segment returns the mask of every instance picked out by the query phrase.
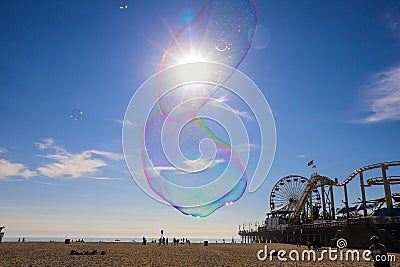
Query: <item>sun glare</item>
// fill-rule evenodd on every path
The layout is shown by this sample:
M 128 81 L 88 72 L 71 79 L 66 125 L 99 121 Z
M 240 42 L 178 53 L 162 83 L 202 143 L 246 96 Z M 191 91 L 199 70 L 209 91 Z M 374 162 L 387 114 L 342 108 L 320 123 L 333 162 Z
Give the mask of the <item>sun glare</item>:
M 207 62 L 208 60 L 206 56 L 201 53 L 197 51 L 193 51 L 189 54 L 186 54 L 182 56 L 182 58 L 177 59 L 177 63 L 180 64 L 192 63 L 199 62 Z

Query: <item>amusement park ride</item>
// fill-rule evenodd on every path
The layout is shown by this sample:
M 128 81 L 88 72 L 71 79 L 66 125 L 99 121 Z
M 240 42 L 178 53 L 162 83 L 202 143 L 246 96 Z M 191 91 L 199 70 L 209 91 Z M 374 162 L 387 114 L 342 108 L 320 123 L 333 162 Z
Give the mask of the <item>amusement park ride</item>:
M 392 192 L 392 185 L 400 184 L 400 176 L 387 176 L 388 168 L 398 171 L 400 168 L 391 168 L 400 166 L 400 161 L 390 161 L 361 167 L 352 172 L 343 182 L 339 182 L 337 178 L 333 180 L 325 176 L 318 175 L 315 171 L 309 179 L 298 175 L 290 175 L 282 178 L 274 185 L 270 195 L 270 210 L 264 222 L 253 229 L 239 226 L 239 234 L 242 238 L 242 242 L 274 242 L 297 243 L 317 242 L 326 246 L 331 245 L 339 238 L 346 238 L 349 246 L 355 248 L 365 248 L 369 246 L 369 238 L 373 235 L 378 235 L 391 251 L 400 251 L 400 192 Z M 347 187 L 358 175 L 361 194 L 356 206 L 349 206 Z M 384 197 L 367 201 L 365 189 L 373 186 L 383 186 Z M 342 188 L 344 192 L 344 207 L 340 209 L 335 209 L 334 189 Z M 380 169 L 383 176 L 379 177 L 364 179 L 369 170 Z

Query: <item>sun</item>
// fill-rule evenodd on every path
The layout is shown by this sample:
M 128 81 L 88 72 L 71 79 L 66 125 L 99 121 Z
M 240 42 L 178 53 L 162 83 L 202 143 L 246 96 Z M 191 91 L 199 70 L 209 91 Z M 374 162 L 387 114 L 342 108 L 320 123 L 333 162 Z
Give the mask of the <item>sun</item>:
M 196 51 L 191 51 L 191 53 L 182 55 L 181 57 L 177 59 L 177 63 L 180 64 L 192 63 L 201 62 L 207 62 L 208 60 L 208 59 L 205 55 L 200 52 Z

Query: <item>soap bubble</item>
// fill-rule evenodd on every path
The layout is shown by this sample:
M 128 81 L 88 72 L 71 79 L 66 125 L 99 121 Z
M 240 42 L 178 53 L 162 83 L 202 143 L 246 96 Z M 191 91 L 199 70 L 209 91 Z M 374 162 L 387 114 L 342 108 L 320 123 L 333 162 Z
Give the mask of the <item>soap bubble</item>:
M 123 132 L 123 144 L 125 160 L 132 175 L 137 183 L 147 194 L 160 201 L 170 205 L 185 214 L 197 217 L 206 217 L 218 209 L 239 200 L 247 189 L 252 192 L 258 188 L 265 178 L 272 163 L 275 150 L 275 128 L 271 110 L 263 95 L 255 84 L 246 76 L 236 69 L 247 53 L 252 43 L 257 21 L 257 14 L 253 0 L 207 0 L 199 13 L 190 23 L 175 35 L 164 55 L 161 63 L 160 72 L 150 78 L 136 90 L 126 111 L 124 121 L 135 121 L 135 125 L 124 123 Z
M 82 118 L 83 114 L 83 112 L 79 109 L 74 109 L 71 111 L 70 118 L 74 120 L 78 120 Z

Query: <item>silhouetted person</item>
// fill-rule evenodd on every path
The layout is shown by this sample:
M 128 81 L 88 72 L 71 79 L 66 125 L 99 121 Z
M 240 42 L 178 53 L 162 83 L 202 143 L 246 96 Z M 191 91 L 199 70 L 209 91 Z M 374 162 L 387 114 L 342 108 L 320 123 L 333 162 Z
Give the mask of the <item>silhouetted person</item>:
M 23 237 L 22 240 L 22 242 L 25 242 L 25 237 Z
M 143 237 L 142 240 L 142 245 L 146 245 L 147 241 L 145 237 Z
M 318 241 L 316 242 L 317 250 L 318 251 L 320 251 L 322 247 L 322 245 L 320 241 Z
M 166 245 L 168 245 L 168 241 L 169 241 L 167 237 L 166 239 Z
M 163 246 L 164 244 L 165 246 L 165 241 L 166 241 L 164 236 L 162 239 Z
M 379 238 L 377 236 L 373 236 L 369 239 L 371 240 L 372 244 L 369 248 L 372 254 L 374 262 L 374 266 L 379 267 L 388 267 L 390 266 L 390 262 L 388 260 L 387 250 L 385 245 L 384 245 L 379 242 Z

